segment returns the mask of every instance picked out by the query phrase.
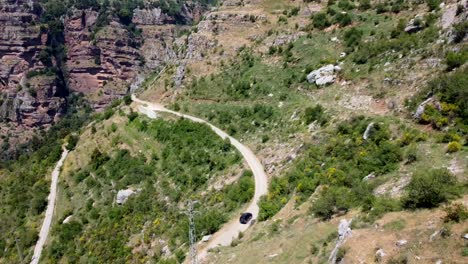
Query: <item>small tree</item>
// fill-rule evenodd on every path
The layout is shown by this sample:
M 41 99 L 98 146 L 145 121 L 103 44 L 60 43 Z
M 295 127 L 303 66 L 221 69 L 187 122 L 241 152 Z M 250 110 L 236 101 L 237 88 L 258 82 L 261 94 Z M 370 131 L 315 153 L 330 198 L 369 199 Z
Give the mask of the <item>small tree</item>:
M 321 12 L 316 14 L 313 17 L 313 24 L 314 28 L 323 29 L 324 29 L 330 26 L 331 25 L 330 21 L 329 21 L 326 13 Z
M 457 196 L 458 192 L 457 179 L 446 169 L 435 169 L 425 172 L 419 172 L 415 175 L 413 177 L 411 181 L 407 187 L 408 193 L 403 199 L 403 203 L 404 207 L 412 209 L 419 208 L 432 208 Z

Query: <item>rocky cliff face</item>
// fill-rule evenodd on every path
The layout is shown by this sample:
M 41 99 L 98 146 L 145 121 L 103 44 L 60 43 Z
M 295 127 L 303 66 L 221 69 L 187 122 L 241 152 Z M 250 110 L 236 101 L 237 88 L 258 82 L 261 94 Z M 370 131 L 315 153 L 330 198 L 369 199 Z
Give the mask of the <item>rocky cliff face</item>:
M 51 123 L 58 116 L 64 105 L 64 100 L 60 95 L 55 78 L 48 76 L 38 76 L 28 79 L 26 73 L 34 71 L 39 72 L 45 68 L 38 58 L 40 51 L 45 48 L 46 34 L 42 33 L 37 23 L 38 17 L 32 6 L 33 1 L 14 0 L 0 0 L 0 121 L 5 122 L 12 121 L 22 126 L 43 126 Z
M 65 62 L 61 69 L 66 76 L 67 85 L 62 84 L 52 71 L 43 64 L 45 51 L 49 42 L 47 28 L 40 22 L 42 11 L 39 7 L 39 0 L 0 0 L 0 113 L 1 135 L 13 133 L 19 135 L 30 127 L 47 127 L 60 117 L 66 108 L 66 95 L 69 91 L 82 93 L 96 110 L 102 109 L 115 99 L 123 96 L 129 91 L 131 84 L 142 80 L 146 74 L 162 68 L 166 63 L 174 61 L 182 56 L 179 48 L 186 43 L 176 43 L 177 35 L 181 28 L 188 27 L 201 17 L 203 9 L 196 3 L 186 3 L 177 15 L 169 16 L 160 9 L 151 7 L 133 9 L 132 22 L 136 28 L 132 28 L 121 23 L 118 18 L 110 16 L 108 23 L 101 23 L 98 11 L 92 9 L 80 10 L 72 8 L 61 20 L 63 24 L 64 45 L 67 52 Z M 57 66 L 57 62 L 52 58 L 52 66 Z
M 74 91 L 83 93 L 89 98 L 94 108 L 101 109 L 114 99 L 118 98 L 126 94 L 129 85 L 134 79 L 141 67 L 143 58 L 138 49 L 140 39 L 132 39 L 130 33 L 122 25 L 115 21 L 113 21 L 107 26 L 93 34 L 93 32 L 98 14 L 94 11 L 90 10 L 74 10 L 71 16 L 65 18 L 65 44 L 68 50 L 67 55 L 67 69 L 69 73 L 69 88 Z

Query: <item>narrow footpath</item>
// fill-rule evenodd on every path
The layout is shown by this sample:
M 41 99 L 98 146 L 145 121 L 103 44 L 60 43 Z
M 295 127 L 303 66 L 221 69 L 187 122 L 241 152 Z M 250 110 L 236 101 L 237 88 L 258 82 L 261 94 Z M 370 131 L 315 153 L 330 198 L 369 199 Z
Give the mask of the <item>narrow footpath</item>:
M 48 198 L 48 204 L 46 210 L 45 217 L 39 234 L 39 238 L 36 244 L 34 249 L 34 253 L 32 259 L 30 263 L 33 264 L 38 264 L 40 259 L 43 248 L 48 236 L 50 229 L 54 211 L 55 207 L 56 198 L 57 192 L 58 176 L 59 176 L 62 165 L 68 154 L 68 149 L 64 148 L 60 159 L 57 163 L 52 173 L 51 178 L 52 178 L 51 183 L 50 192 Z

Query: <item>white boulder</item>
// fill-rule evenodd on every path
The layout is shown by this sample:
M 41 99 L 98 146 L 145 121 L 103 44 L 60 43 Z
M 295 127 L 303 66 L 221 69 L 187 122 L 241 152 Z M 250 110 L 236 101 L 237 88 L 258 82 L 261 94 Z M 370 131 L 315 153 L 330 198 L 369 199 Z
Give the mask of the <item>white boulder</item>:
M 209 235 L 204 235 L 206 236 L 203 236 L 201 241 L 204 242 L 208 242 L 211 238 L 213 236 Z
M 130 189 L 125 189 L 127 190 L 119 190 L 117 194 L 116 201 L 117 204 L 123 204 L 127 201 L 130 196 L 136 193 L 134 190 Z
M 407 240 L 403 239 L 402 240 L 398 240 L 396 243 L 396 245 L 400 247 L 404 246 L 409 242 Z
M 334 83 L 336 79 L 336 72 L 337 72 L 341 71 L 341 67 L 337 65 L 329 64 L 311 72 L 307 75 L 307 79 L 309 83 L 314 83 L 318 85 L 324 85 L 332 83 Z

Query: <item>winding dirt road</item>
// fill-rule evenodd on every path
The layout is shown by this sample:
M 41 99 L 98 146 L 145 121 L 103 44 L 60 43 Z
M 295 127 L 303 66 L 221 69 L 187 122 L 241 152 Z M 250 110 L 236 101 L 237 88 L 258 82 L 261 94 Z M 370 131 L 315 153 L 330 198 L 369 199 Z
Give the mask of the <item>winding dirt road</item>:
M 170 110 L 166 108 L 162 105 L 157 103 L 153 103 L 141 100 L 132 95 L 132 100 L 137 103 L 139 112 L 151 118 L 156 118 L 157 116 L 154 112 L 164 112 L 169 113 L 186 118 L 195 122 L 203 123 L 209 125 L 213 131 L 223 139 L 228 138 L 233 146 L 239 151 L 246 161 L 253 173 L 255 182 L 255 192 L 254 197 L 245 211 L 252 213 L 254 220 L 258 217 L 259 210 L 258 203 L 261 196 L 267 194 L 268 183 L 267 176 L 261 163 L 251 150 L 234 138 L 215 126 L 199 118 Z M 214 234 L 211 239 L 204 247 L 199 250 L 198 255 L 199 259 L 202 260 L 206 257 L 209 249 L 219 246 L 229 246 L 233 240 L 238 237 L 239 232 L 244 232 L 250 225 L 244 225 L 239 223 L 239 218 L 235 217 L 222 227 L 219 231 Z
M 50 229 L 53 215 L 55 207 L 55 205 L 57 190 L 58 176 L 59 176 L 62 165 L 68 154 L 68 149 L 64 148 L 60 159 L 57 163 L 53 171 L 51 176 L 52 178 L 49 196 L 48 197 L 48 203 L 46 211 L 44 220 L 39 234 L 39 238 L 36 244 L 34 249 L 34 253 L 32 259 L 30 263 L 33 264 L 37 264 L 40 259 L 43 247 L 47 239 Z

